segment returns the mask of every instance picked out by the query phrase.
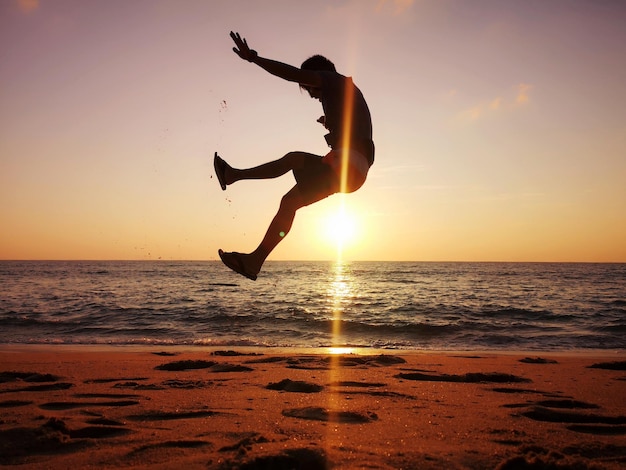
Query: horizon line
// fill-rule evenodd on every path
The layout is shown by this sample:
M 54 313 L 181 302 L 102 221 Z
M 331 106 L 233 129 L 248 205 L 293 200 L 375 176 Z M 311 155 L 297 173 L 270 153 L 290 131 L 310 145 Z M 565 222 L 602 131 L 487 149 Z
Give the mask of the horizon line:
M 363 259 L 345 260 L 345 259 L 340 262 L 353 263 L 449 263 L 481 263 L 485 264 L 489 263 L 530 264 L 626 264 L 626 261 L 589 261 L 567 260 L 569 261 L 545 260 L 526 261 L 518 260 L 381 260 L 367 260 Z M 74 259 L 54 258 L 34 259 L 26 258 L 24 259 L 0 258 L 0 262 L 190 262 L 214 262 L 221 263 L 220 259 L 176 259 L 172 258 L 166 259 L 161 258 L 141 259 L 134 258 L 122 259 L 98 259 L 94 258 Z M 337 262 L 337 259 L 268 259 L 267 263 L 280 262 L 314 263 L 321 262 Z

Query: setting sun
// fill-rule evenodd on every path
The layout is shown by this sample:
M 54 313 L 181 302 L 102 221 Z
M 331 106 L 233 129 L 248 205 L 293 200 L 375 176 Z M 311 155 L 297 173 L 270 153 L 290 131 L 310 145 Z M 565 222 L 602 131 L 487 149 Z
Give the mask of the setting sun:
M 357 222 L 355 217 L 350 212 L 346 210 L 345 204 L 342 201 L 337 211 L 329 216 L 327 220 L 326 231 L 326 237 L 336 246 L 339 251 L 348 243 L 354 240 L 357 235 Z

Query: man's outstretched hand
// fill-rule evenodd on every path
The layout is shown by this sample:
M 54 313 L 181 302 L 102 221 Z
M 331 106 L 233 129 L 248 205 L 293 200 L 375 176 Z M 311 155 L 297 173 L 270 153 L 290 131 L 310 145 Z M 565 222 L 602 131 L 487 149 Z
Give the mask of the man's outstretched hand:
M 240 34 L 231 31 L 230 35 L 237 47 L 233 47 L 233 51 L 241 58 L 250 62 L 252 62 L 257 56 L 257 52 L 249 47 L 245 38 L 241 38 Z

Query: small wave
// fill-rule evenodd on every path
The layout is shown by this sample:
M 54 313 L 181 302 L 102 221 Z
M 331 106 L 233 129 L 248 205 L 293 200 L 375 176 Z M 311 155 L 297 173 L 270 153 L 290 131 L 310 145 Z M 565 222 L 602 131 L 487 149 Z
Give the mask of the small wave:
M 491 317 L 523 318 L 527 320 L 535 320 L 537 321 L 544 320 L 548 321 L 558 319 L 552 312 L 544 310 L 535 310 L 515 307 L 494 305 L 490 305 L 482 308 L 478 316 Z

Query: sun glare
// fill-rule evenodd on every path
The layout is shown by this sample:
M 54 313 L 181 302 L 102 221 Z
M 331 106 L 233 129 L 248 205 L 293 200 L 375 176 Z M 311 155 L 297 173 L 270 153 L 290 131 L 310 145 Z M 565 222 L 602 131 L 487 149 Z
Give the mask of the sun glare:
M 344 246 L 355 238 L 357 231 L 357 226 L 355 218 L 347 211 L 344 204 L 342 203 L 337 211 L 329 217 L 327 221 L 326 232 L 327 237 L 332 243 L 336 245 L 337 249 L 341 251 Z

